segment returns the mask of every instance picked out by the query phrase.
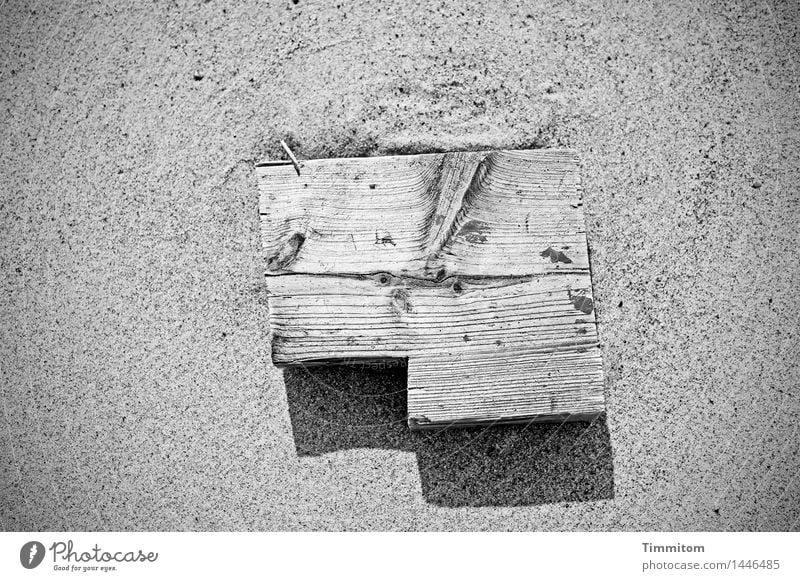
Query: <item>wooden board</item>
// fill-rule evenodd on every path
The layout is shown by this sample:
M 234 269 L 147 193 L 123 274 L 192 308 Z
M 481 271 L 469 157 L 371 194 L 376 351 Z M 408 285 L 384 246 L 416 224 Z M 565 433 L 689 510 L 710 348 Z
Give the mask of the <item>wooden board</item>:
M 276 365 L 303 365 L 408 358 L 408 424 L 413 428 L 505 422 L 586 419 L 604 412 L 602 370 L 592 298 L 588 254 L 580 196 L 580 178 L 577 157 L 570 151 L 539 150 L 454 153 L 305 161 L 298 174 L 290 163 L 270 162 L 257 166 L 261 196 L 261 223 L 268 277 L 273 360 Z

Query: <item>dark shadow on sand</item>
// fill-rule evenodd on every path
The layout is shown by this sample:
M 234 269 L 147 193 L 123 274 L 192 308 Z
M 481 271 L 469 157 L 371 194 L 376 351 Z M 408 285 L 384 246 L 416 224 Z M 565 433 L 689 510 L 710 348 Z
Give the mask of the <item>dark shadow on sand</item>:
M 318 455 L 342 449 L 365 448 L 395 449 L 414 452 L 417 457 L 424 498 L 429 502 L 443 506 L 508 506 L 613 499 L 614 491 L 612 452 L 608 430 L 604 419 L 587 422 L 478 427 L 474 428 L 411 432 L 406 425 L 406 369 L 398 362 L 393 368 L 377 369 L 372 365 L 285 368 L 284 377 L 296 449 L 299 456 Z

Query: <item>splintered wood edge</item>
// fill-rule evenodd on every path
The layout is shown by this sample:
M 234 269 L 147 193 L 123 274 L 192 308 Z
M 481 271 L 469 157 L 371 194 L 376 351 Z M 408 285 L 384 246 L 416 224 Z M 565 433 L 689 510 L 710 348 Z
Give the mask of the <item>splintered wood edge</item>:
M 407 422 L 409 428 L 413 431 L 433 431 L 451 428 L 488 427 L 496 425 L 526 425 L 546 423 L 590 422 L 602 419 L 607 415 L 604 408 L 597 411 L 578 413 L 565 413 L 545 415 L 517 416 L 477 419 L 468 419 L 434 422 L 424 418 L 409 415 Z

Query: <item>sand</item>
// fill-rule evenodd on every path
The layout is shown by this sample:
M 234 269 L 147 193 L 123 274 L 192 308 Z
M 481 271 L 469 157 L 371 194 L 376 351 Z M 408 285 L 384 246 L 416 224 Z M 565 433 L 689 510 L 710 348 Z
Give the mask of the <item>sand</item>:
M 0 6 L 0 130 L 2 197 L 0 204 L 0 527 L 5 530 L 677 530 L 795 530 L 800 528 L 800 396 L 798 271 L 800 5 L 793 2 L 431 3 L 343 2 L 181 2 L 153 4 L 9 2 Z M 269 359 L 267 302 L 259 237 L 254 162 L 282 156 L 281 137 L 303 158 L 495 148 L 570 147 L 581 154 L 586 218 L 606 379 L 607 419 L 593 424 L 544 425 L 410 434 L 404 426 L 404 369 L 275 370 Z

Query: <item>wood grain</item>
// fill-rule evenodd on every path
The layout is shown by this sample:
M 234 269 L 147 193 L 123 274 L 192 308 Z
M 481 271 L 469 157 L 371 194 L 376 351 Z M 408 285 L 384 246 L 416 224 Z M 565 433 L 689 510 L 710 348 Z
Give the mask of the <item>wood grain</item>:
M 434 280 L 453 275 L 510 276 L 568 271 L 589 273 L 576 156 L 568 151 L 536 152 L 502 151 L 306 161 L 298 177 L 292 165 L 259 166 L 261 191 L 262 239 L 267 258 L 268 273 L 363 274 L 382 272 Z M 563 250 L 566 262 L 542 255 L 548 248 Z
M 580 195 L 580 180 L 576 155 L 567 151 L 498 151 L 305 161 L 298 176 L 293 165 L 272 163 L 257 166 L 261 193 L 262 236 L 268 275 L 273 360 L 278 366 L 408 358 L 409 426 L 416 428 L 501 422 L 583 419 L 603 413 L 603 383 Z

